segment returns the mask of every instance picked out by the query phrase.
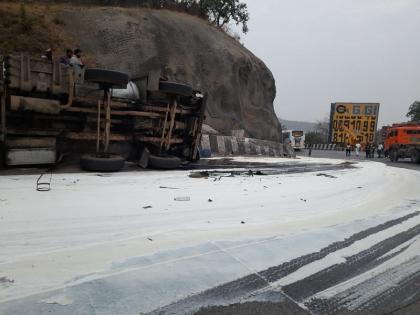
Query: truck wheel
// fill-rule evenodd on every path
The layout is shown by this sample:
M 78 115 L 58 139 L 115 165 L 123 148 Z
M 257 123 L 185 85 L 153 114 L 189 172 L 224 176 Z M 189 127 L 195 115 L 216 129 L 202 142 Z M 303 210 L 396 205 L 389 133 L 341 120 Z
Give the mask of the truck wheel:
M 392 151 L 389 151 L 389 155 L 391 162 L 397 162 L 398 160 L 398 152 L 394 150 L 390 150 Z
M 149 156 L 148 165 L 149 167 L 159 169 L 175 169 L 177 168 L 181 165 L 181 161 L 179 157 L 173 156 L 167 155 L 169 156 L 161 156 L 151 155 Z
M 90 68 L 85 70 L 84 78 L 86 81 L 91 82 L 108 85 L 121 87 L 126 88 L 129 81 L 128 74 L 116 71 Z
M 420 163 L 420 151 L 418 150 L 412 150 L 411 155 L 411 161 L 414 163 Z
M 160 81 L 159 86 L 159 91 L 163 93 L 182 96 L 192 96 L 193 91 L 191 86 L 179 83 L 166 81 Z
M 118 155 L 108 154 L 98 155 L 93 155 L 87 154 L 89 155 L 84 155 L 80 158 L 80 162 L 81 168 L 87 171 L 109 172 L 113 172 L 120 171 L 124 166 L 125 162 L 124 158 Z
M 0 142 L 0 170 L 4 169 L 6 166 L 6 151 L 5 146 L 3 142 Z

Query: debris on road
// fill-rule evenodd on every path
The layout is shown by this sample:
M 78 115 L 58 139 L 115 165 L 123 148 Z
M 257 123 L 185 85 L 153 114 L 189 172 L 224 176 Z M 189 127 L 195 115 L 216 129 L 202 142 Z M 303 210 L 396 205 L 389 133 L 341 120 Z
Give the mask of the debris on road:
M 338 178 L 335 176 L 323 173 L 319 173 L 315 176 L 321 177 L 321 176 L 329 178 Z
M 73 304 L 73 300 L 70 299 L 64 296 L 55 296 L 53 297 L 39 301 L 48 304 L 54 304 L 58 305 L 65 306 Z
M 224 177 L 246 176 L 251 176 L 249 177 L 258 176 L 264 176 L 269 175 L 259 170 L 255 171 L 251 170 L 237 171 L 231 171 L 221 170 L 219 171 L 215 170 L 213 171 L 209 171 L 191 172 L 188 176 L 191 178 L 214 178 L 214 181 L 217 181 Z
M 2 277 L 0 277 L 0 284 L 8 284 L 16 282 L 14 280 L 4 276 Z
M 96 174 L 96 176 L 103 177 L 111 177 L 112 175 L 113 174 L 105 173 L 100 173 Z
M 180 197 L 175 197 L 174 200 L 177 201 L 190 201 L 190 197 L 188 196 L 182 196 Z
M 208 171 L 202 171 L 200 172 L 191 172 L 189 175 L 190 178 L 208 178 L 210 175 Z

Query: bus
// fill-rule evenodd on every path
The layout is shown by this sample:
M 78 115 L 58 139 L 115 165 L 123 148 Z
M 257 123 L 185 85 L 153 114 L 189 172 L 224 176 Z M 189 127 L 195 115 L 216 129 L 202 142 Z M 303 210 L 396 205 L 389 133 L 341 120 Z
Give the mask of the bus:
M 293 149 L 297 151 L 298 151 L 305 148 L 305 135 L 304 131 L 300 130 L 284 130 L 283 132 L 282 130 L 283 138 L 283 142 L 286 143 L 290 143 Z

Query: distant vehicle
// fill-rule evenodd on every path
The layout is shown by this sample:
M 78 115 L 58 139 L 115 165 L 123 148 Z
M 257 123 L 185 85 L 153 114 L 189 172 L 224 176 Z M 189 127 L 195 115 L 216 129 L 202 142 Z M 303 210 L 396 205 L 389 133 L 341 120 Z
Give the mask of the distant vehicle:
M 305 148 L 305 135 L 304 131 L 300 130 L 284 130 L 283 132 L 282 130 L 284 144 L 285 143 L 290 143 L 290 144 L 294 150 L 300 150 Z
M 387 134 L 385 140 L 384 146 L 385 154 L 389 156 L 390 160 L 394 162 L 397 162 L 399 158 L 410 158 L 412 162 L 416 163 L 420 163 L 420 123 L 406 123 L 404 124 L 395 124 L 387 130 Z

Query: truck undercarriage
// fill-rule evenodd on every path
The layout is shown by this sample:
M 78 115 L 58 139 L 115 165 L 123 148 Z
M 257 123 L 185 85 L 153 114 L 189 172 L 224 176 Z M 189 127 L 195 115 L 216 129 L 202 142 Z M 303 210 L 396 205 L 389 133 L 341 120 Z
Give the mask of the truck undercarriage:
M 54 62 L 30 58 L 27 54 L 3 57 L 0 85 L 1 108 L 0 153 L 5 166 L 43 164 L 53 164 L 63 157 L 74 156 L 82 156 L 82 167 L 94 169 L 96 164 L 99 170 L 115 170 L 106 168 L 116 156 L 121 156 L 120 163 L 126 160 L 137 162 L 144 167 L 174 167 L 182 161 L 193 161 L 198 159 L 198 147 L 201 137 L 201 129 L 204 118 L 206 96 L 194 90 L 190 86 L 162 79 L 159 72 L 150 73 L 140 78 L 129 80 L 127 75 L 119 72 L 99 69 L 86 69 L 84 84 L 74 84 L 73 72 L 70 67 Z M 88 159 L 88 164 L 83 162 L 84 157 Z

